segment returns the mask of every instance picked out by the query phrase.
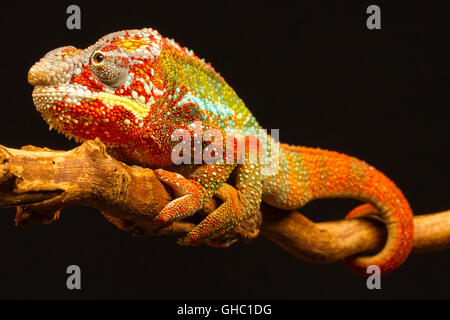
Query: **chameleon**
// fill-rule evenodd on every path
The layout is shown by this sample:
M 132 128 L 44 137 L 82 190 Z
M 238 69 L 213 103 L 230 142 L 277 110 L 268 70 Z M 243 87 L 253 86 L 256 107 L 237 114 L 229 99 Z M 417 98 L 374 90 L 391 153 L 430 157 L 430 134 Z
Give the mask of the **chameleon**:
M 413 242 L 413 214 L 408 202 L 393 182 L 382 173 L 365 162 L 349 155 L 323 149 L 289 145 L 276 141 L 267 134 L 276 149 L 277 170 L 262 175 L 263 164 L 259 156 L 258 133 L 262 128 L 241 99 L 214 68 L 190 50 L 171 39 L 162 36 L 154 29 L 146 28 L 138 30 L 125 30 L 108 34 L 86 49 L 79 49 L 72 46 L 61 47 L 49 52 L 31 67 L 28 73 L 28 82 L 34 87 L 32 96 L 35 107 L 51 128 L 79 142 L 91 139 L 101 139 L 112 156 L 126 163 L 153 169 L 157 178 L 174 190 L 175 199 L 170 202 L 152 219 L 155 226 L 162 227 L 194 215 L 216 194 L 220 199 L 220 188 L 233 176 L 239 199 L 237 204 L 223 203 L 214 211 L 205 217 L 179 241 L 186 246 L 207 243 L 227 246 L 232 243 L 219 243 L 219 237 L 257 213 L 262 202 L 286 210 L 298 209 L 313 200 L 324 198 L 354 198 L 364 203 L 352 210 L 345 218 L 370 217 L 384 221 L 387 231 L 387 238 L 384 248 L 372 255 L 355 255 L 344 259 L 344 263 L 354 272 L 365 275 L 369 265 L 377 265 L 384 275 L 401 266 L 411 251 Z M 180 142 L 172 137 L 178 129 L 187 134 L 183 139 L 204 137 L 205 130 L 214 130 L 224 136 L 215 136 L 211 143 L 226 150 L 232 161 L 209 161 L 174 163 L 173 153 Z M 206 150 L 211 145 L 201 141 L 182 155 L 192 157 L 193 152 Z M 244 161 L 239 160 L 239 141 L 244 143 Z M 210 154 L 221 151 L 213 147 Z M 256 155 L 256 161 L 247 161 Z

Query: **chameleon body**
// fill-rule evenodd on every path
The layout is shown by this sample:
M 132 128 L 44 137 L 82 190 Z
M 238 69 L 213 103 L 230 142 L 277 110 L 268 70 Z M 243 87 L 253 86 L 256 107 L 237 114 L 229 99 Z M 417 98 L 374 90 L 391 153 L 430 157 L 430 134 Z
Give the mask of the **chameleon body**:
M 365 275 L 368 265 L 378 265 L 383 273 L 388 273 L 403 263 L 412 248 L 413 230 L 412 213 L 408 203 L 398 188 L 384 175 L 363 161 L 340 153 L 318 149 L 277 144 L 279 169 L 272 174 L 261 175 L 261 162 L 237 161 L 237 141 L 244 141 L 245 146 L 261 127 L 240 98 L 211 65 L 198 58 L 193 52 L 162 36 L 153 29 L 119 31 L 105 36 L 84 51 L 70 46 L 52 50 L 31 68 L 27 80 L 34 86 L 33 99 L 37 109 L 51 127 L 78 141 L 100 138 L 113 156 L 128 163 L 156 169 L 155 173 L 160 180 L 172 187 L 177 198 L 168 204 L 154 219 L 155 225 L 162 226 L 195 214 L 215 193 L 220 197 L 219 189 L 232 173 L 236 176 L 235 186 L 238 191 L 240 205 L 223 203 L 217 210 L 210 214 L 182 239 L 183 244 L 194 245 L 204 242 L 214 244 L 215 239 L 257 212 L 262 201 L 282 209 L 296 209 L 315 199 L 331 197 L 346 197 L 358 199 L 368 203 L 355 208 L 346 218 L 375 215 L 385 222 L 389 234 L 384 249 L 373 256 L 356 256 L 345 259 L 345 263 L 355 272 Z M 211 163 L 173 164 L 172 152 L 178 143 L 172 137 L 173 131 L 181 129 L 192 137 L 199 134 L 198 125 L 206 129 L 218 130 L 225 138 L 230 136 L 228 129 L 240 129 L 234 140 L 223 139 L 221 147 L 230 147 L 234 161 L 230 163 L 217 161 Z M 246 160 L 260 149 L 248 148 L 244 153 Z M 202 143 L 196 147 L 204 150 L 206 144 Z M 225 246 L 229 243 L 215 243 Z

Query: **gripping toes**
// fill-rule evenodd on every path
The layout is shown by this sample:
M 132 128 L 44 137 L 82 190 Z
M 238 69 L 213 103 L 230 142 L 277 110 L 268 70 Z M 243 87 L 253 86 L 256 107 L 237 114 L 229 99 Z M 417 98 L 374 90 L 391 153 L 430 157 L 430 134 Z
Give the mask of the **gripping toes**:
M 222 197 L 220 193 L 215 194 L 225 202 L 209 215 L 183 238 L 177 242 L 182 245 L 198 245 L 204 242 L 214 246 L 227 247 L 233 242 L 227 243 L 216 242 L 213 240 L 222 234 L 231 230 L 235 227 L 242 221 L 257 213 L 259 208 L 259 203 L 257 204 L 251 201 L 246 197 L 230 197 L 228 196 Z M 227 190 L 221 189 L 222 192 Z
M 237 222 L 235 218 L 238 218 L 235 212 L 231 212 L 227 203 L 223 203 L 220 207 L 210 214 L 200 223 L 183 238 L 178 240 L 178 243 L 182 245 L 196 245 L 200 244 L 205 240 L 210 239 L 220 231 L 232 229 Z M 230 217 L 235 217 L 234 219 Z
M 201 208 L 203 204 L 203 187 L 196 182 L 188 179 L 177 173 L 167 171 L 160 169 L 154 171 L 157 178 L 171 187 L 178 198 L 168 203 L 158 215 L 154 219 L 154 224 L 159 227 L 167 225 L 176 220 L 180 220 L 185 218 L 191 216 Z

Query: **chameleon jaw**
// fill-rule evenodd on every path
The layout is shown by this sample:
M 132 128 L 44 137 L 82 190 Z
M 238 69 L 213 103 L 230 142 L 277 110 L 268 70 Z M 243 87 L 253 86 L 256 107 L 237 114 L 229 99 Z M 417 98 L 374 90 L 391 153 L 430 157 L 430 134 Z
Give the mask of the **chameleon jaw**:
M 111 108 L 117 105 L 123 106 L 127 110 L 131 112 L 137 120 L 142 120 L 149 114 L 150 104 L 142 104 L 131 99 L 125 96 L 119 96 L 112 92 L 92 92 L 86 87 L 79 85 L 39 85 L 35 87 L 32 96 L 36 107 L 39 112 L 42 112 L 49 109 L 53 104 L 56 101 L 70 103 L 74 105 L 79 105 L 82 100 L 89 101 L 97 99 L 103 103 L 106 107 Z
M 103 91 L 99 92 L 90 91 L 87 87 L 77 84 L 62 84 L 60 85 L 39 85 L 35 87 L 32 96 L 37 110 L 48 124 L 50 129 L 54 129 L 63 134 L 70 139 L 74 138 L 76 142 L 81 142 L 85 140 L 99 137 L 106 143 L 116 144 L 113 137 L 126 135 L 133 125 L 142 127 L 144 123 L 144 118 L 149 114 L 150 106 L 143 105 L 125 96 L 118 96 L 113 93 Z M 117 117 L 121 115 L 124 117 Z

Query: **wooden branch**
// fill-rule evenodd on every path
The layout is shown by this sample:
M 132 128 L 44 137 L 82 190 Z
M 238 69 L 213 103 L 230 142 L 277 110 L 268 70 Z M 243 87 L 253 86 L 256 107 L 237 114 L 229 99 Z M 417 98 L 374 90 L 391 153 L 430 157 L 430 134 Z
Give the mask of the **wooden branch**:
M 86 142 L 74 149 L 67 151 L 58 151 L 30 146 L 24 147 L 20 150 L 0 146 L 0 207 L 17 206 L 16 225 L 25 226 L 31 222 L 50 223 L 59 217 L 61 209 L 82 205 L 97 208 L 103 212 L 108 220 L 124 231 L 131 231 L 133 236 L 172 234 L 185 234 L 205 215 L 213 211 L 219 203 L 217 199 L 211 200 L 202 212 L 190 219 L 160 230 L 155 229 L 152 223 L 153 217 L 172 199 L 171 190 L 163 185 L 154 175 L 152 170 L 134 166 L 129 166 L 108 156 L 104 144 L 97 140 Z M 374 219 L 356 219 L 319 223 L 314 223 L 298 212 L 284 211 L 262 204 L 261 214 L 245 222 L 230 233 L 221 237 L 227 240 L 248 241 L 258 236 L 260 229 L 262 234 L 292 254 L 307 261 L 319 263 L 332 262 L 354 254 L 382 249 L 387 234 L 382 223 Z M 439 213 L 416 216 L 414 221 L 415 227 L 414 252 L 428 252 L 450 248 L 450 210 Z M 221 192 L 227 194 L 227 201 L 237 201 L 236 189 L 226 184 Z
M 381 250 L 386 238 L 386 230 L 382 222 L 372 219 L 358 219 L 342 220 L 329 222 L 315 223 L 295 211 L 284 213 L 277 209 L 265 205 L 262 209 L 263 215 L 262 234 L 289 252 L 304 260 L 317 263 L 329 263 L 359 253 Z M 422 253 L 450 249 L 450 210 L 445 212 L 415 216 L 414 221 L 414 240 L 413 253 Z

